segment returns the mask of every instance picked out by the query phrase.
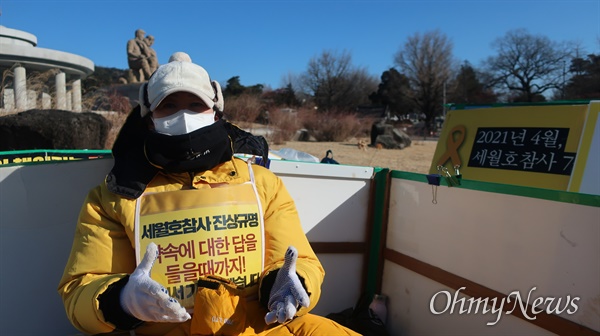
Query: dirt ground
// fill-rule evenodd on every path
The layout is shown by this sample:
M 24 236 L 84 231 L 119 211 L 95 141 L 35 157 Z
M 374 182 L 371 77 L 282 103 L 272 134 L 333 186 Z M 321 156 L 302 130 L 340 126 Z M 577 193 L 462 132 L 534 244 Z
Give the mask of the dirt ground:
M 271 150 L 278 150 L 282 148 L 290 148 L 310 154 L 320 159 L 324 158 L 327 150 L 332 150 L 333 158 L 341 164 L 378 167 L 409 172 L 428 174 L 437 144 L 435 140 L 413 140 L 411 146 L 401 149 L 378 149 L 371 147 L 367 147 L 366 150 L 359 149 L 358 145 L 359 139 L 350 141 L 344 142 L 296 142 L 290 141 L 280 145 L 269 144 Z

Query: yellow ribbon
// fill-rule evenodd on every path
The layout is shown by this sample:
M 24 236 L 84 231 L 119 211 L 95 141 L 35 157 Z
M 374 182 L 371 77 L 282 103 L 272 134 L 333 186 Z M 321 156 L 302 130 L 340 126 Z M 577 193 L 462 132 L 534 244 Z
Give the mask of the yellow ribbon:
M 464 125 L 456 125 L 450 132 L 447 138 L 447 149 L 445 153 L 441 157 L 438 162 L 438 166 L 443 166 L 450 158 L 454 167 L 461 167 L 461 162 L 458 150 L 464 140 L 466 130 Z M 454 138 L 454 133 L 458 133 L 458 136 L 455 142 Z

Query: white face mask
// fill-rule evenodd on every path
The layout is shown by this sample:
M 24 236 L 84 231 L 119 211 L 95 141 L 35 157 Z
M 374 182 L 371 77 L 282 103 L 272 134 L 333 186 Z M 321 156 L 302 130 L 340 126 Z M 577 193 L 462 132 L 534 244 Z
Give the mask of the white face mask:
M 188 110 L 181 110 L 169 116 L 158 118 L 153 118 L 153 122 L 155 127 L 156 132 L 169 135 L 178 135 L 190 133 L 206 126 L 212 125 L 214 122 L 214 113 L 210 114 L 204 113 L 199 113 Z

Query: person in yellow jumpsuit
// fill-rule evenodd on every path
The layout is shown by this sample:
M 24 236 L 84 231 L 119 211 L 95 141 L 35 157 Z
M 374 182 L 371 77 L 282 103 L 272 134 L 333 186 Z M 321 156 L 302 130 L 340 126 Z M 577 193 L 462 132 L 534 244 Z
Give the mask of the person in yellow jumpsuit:
M 193 63 L 186 53 L 175 53 L 167 64 L 160 66 L 140 89 L 140 104 L 130 113 L 113 146 L 114 165 L 104 181 L 89 192 L 80 212 L 71 252 L 58 288 L 69 319 L 75 327 L 86 334 L 187 335 L 358 335 L 352 331 L 326 318 L 309 313 L 318 302 L 325 273 L 302 229 L 295 204 L 281 180 L 266 167 L 232 156 L 242 146 L 262 154 L 262 165 L 267 163 L 266 142 L 241 130 L 223 119 L 223 97 L 218 82 L 211 80 L 205 69 Z

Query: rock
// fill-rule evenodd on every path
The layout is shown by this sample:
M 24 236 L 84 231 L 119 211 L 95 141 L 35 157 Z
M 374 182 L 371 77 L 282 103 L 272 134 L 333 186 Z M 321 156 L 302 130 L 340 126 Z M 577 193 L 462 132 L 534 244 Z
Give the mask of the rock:
M 73 112 L 61 110 L 40 110 L 34 109 L 11 115 L 0 117 L 0 151 L 36 149 L 104 149 L 111 123 L 101 115 L 90 112 Z
M 303 142 L 310 141 L 316 141 L 314 137 L 310 133 L 307 129 L 299 129 L 292 138 L 291 141 L 299 141 Z
M 376 147 L 382 147 L 388 149 L 402 149 L 411 145 L 412 142 L 410 137 L 405 132 L 400 129 L 396 128 L 390 124 L 386 124 L 380 121 L 373 124 L 371 131 L 371 146 Z
M 402 149 L 411 145 L 412 141 L 409 135 L 400 129 L 394 128 L 392 131 L 394 138 L 394 139 L 398 144 L 399 148 Z

